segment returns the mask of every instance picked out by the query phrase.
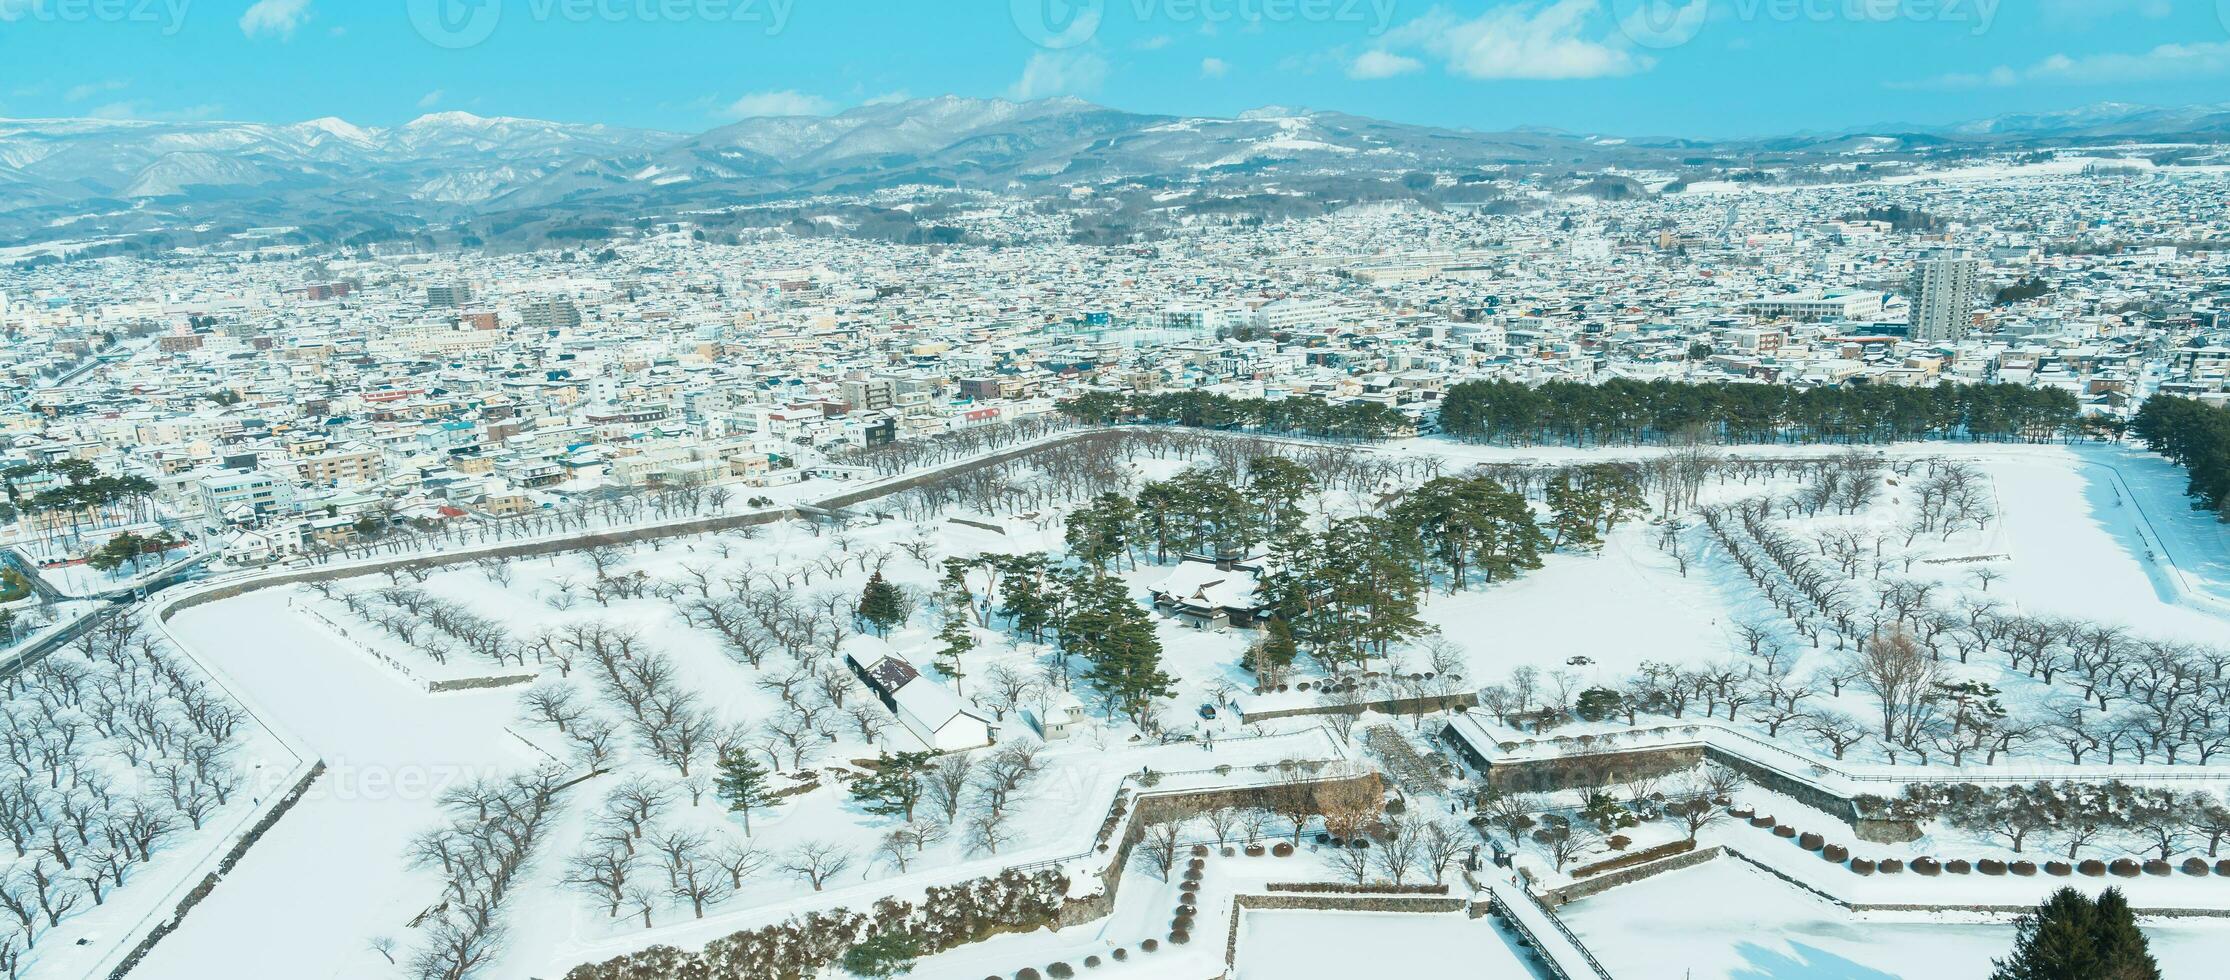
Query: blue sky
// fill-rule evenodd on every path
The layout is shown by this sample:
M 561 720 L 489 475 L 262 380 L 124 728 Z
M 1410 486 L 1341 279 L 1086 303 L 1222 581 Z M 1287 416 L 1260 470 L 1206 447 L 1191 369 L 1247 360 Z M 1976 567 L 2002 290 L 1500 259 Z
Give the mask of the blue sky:
M 0 0 L 0 115 L 295 121 L 332 114 L 363 125 L 392 125 L 429 111 L 450 110 L 697 131 L 749 114 L 832 112 L 870 100 L 937 95 L 1032 97 L 1066 94 L 1138 111 L 1223 115 L 1266 104 L 1311 106 L 1412 122 L 1485 129 L 1534 125 L 1611 134 L 1725 136 L 1836 129 L 1888 122 L 1938 123 L 2111 100 L 2163 104 L 2230 101 L 2230 0 L 1347 0 Z

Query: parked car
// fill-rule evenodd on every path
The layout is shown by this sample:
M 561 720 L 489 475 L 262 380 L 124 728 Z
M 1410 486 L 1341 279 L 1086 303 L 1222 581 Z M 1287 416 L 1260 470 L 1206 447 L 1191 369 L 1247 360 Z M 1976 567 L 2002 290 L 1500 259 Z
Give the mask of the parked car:
M 1217 710 L 1213 705 L 1207 704 L 1202 704 L 1198 710 L 1199 717 L 1205 720 L 1213 720 L 1217 718 Z

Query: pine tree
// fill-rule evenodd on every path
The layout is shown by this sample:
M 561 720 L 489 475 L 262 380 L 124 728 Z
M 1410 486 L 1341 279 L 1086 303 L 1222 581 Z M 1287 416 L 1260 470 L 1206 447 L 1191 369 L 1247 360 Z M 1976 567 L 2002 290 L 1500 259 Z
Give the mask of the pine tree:
M 2015 945 L 2010 957 L 1996 961 L 1991 980 L 2159 980 L 2160 974 L 2127 903 L 2117 889 L 2109 889 L 2095 902 L 2073 888 L 2063 888 L 2017 921 Z
M 944 596 L 944 615 L 943 624 L 938 636 L 943 645 L 934 656 L 933 663 L 945 677 L 953 682 L 956 695 L 960 690 L 960 683 L 965 676 L 962 657 L 978 646 L 968 611 L 970 600 L 968 594 L 948 589 Z
M 763 810 L 779 805 L 780 801 L 773 793 L 769 784 L 769 772 L 749 758 L 743 749 L 732 749 L 720 758 L 714 786 L 717 795 L 728 802 L 730 811 L 742 813 L 746 835 L 750 834 L 750 813 L 756 809 Z
M 872 978 L 885 978 L 909 973 L 923 952 L 919 941 L 905 932 L 894 929 L 875 934 L 844 952 L 839 963 L 843 970 L 857 977 Z
M 912 821 L 914 809 L 924 793 L 923 776 L 935 755 L 925 750 L 882 755 L 874 772 L 853 782 L 850 793 L 867 812 L 879 815 L 897 815 L 908 821 Z
M 1173 679 L 1160 669 L 1161 646 L 1152 619 L 1130 598 L 1120 580 L 1093 577 L 1080 584 L 1084 594 L 1076 597 L 1077 610 L 1071 615 L 1062 641 L 1069 652 L 1082 656 L 1092 665 L 1086 675 L 1109 704 L 1143 725 L 1153 699 L 1173 695 Z
M 1009 619 L 1014 628 L 1029 635 L 1033 641 L 1042 641 L 1046 630 L 1052 623 L 1055 599 L 1049 590 L 1046 558 L 1043 554 L 1015 555 L 1005 581 L 1000 612 Z
M 2160 980 L 2160 969 L 2149 951 L 2149 942 L 2136 923 L 2133 911 L 2118 888 L 2110 888 L 2101 895 L 2096 904 L 2095 935 L 2103 977 L 2113 980 Z
M 1252 659 L 1250 665 L 1260 685 L 1270 687 L 1282 683 L 1287 671 L 1298 656 L 1298 647 L 1291 628 L 1283 618 L 1271 618 L 1265 626 L 1262 638 L 1251 651 Z
M 903 599 L 896 586 L 885 580 L 880 573 L 876 571 L 867 583 L 863 591 L 857 610 L 857 617 L 876 628 L 878 634 L 887 636 L 890 629 L 905 620 Z
M 1257 510 L 1257 536 L 1263 539 L 1273 539 L 1298 531 L 1306 517 L 1300 503 L 1320 488 L 1315 475 L 1300 463 L 1279 456 L 1258 456 L 1247 461 L 1247 491 Z
M 1109 563 L 1129 553 L 1131 544 L 1129 534 L 1137 518 L 1137 507 L 1126 496 L 1111 492 L 1102 494 L 1089 505 L 1070 514 L 1066 522 L 1065 541 L 1072 556 L 1099 571 L 1105 572 Z

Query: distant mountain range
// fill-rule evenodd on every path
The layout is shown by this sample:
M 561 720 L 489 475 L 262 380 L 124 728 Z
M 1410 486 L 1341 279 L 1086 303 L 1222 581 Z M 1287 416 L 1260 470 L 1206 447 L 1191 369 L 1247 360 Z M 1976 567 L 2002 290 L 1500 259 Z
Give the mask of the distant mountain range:
M 919 184 L 1033 192 L 1124 178 L 1172 181 L 1260 180 L 1265 173 L 1385 177 L 1415 170 L 1514 166 L 1581 171 L 1609 165 L 1688 169 L 1791 162 L 1855 152 L 1891 157 L 2115 140 L 2230 142 L 2230 105 L 2165 108 L 2108 103 L 2061 112 L 2012 115 L 1949 127 L 1872 127 L 1842 133 L 1747 140 L 1620 139 L 1539 129 L 1481 132 L 1396 123 L 1339 113 L 1270 107 L 1223 119 L 1132 113 L 1065 98 L 1023 102 L 945 97 L 861 106 L 835 115 L 751 118 L 696 135 L 444 112 L 380 130 L 329 118 L 294 124 L 0 119 L 0 243 L 161 235 L 173 246 L 188 227 L 215 234 L 264 225 L 317 226 L 317 237 L 395 233 L 491 214 L 591 212 L 614 216 Z

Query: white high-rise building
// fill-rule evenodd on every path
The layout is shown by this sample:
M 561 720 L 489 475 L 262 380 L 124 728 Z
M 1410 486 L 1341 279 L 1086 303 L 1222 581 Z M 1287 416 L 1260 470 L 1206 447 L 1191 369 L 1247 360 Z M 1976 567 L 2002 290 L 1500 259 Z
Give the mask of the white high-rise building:
M 1958 342 L 1966 337 L 1974 309 L 1981 301 L 1981 273 L 1979 260 L 1961 254 L 1921 260 L 1912 275 L 1911 338 L 1921 342 Z

